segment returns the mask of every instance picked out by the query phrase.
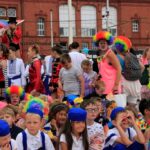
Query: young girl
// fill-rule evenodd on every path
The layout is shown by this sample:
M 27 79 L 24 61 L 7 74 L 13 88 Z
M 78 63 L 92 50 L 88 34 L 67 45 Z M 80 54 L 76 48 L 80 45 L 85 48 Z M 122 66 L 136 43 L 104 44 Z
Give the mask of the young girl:
M 27 88 L 27 92 L 33 95 L 34 96 L 39 96 L 39 93 L 44 93 L 45 91 L 43 83 L 41 76 L 41 68 L 42 64 L 41 61 L 38 56 L 39 50 L 39 49 L 38 45 L 32 45 L 34 46 L 30 46 L 27 53 L 29 58 L 31 61 L 31 63 L 29 69 L 29 81 L 30 81 Z
M 84 96 L 87 97 L 91 95 L 92 93 L 93 95 L 94 90 L 95 82 L 97 78 L 97 74 L 96 72 L 92 70 L 92 62 L 91 62 L 88 60 L 83 60 L 81 64 L 81 68 L 83 69 L 83 75 L 85 83 L 85 92 Z
M 94 40 L 95 44 L 98 48 L 100 50 L 101 54 L 97 59 L 97 63 L 99 71 L 99 73 L 102 77 L 101 80 L 104 81 L 105 85 L 105 92 L 104 90 L 103 94 L 107 94 L 112 93 L 110 92 L 116 93 L 120 91 L 120 87 L 121 73 L 121 68 L 118 60 L 115 54 L 109 47 L 113 42 L 113 37 L 109 32 L 105 31 L 100 31 L 94 36 Z
M 89 148 L 88 140 L 87 136 L 86 121 L 86 115 L 87 115 L 86 111 L 80 108 L 71 108 L 68 113 L 68 119 L 61 134 L 60 135 L 60 142 L 59 147 L 60 145 L 60 150 L 78 150 L 76 149 L 83 150 L 88 150 Z

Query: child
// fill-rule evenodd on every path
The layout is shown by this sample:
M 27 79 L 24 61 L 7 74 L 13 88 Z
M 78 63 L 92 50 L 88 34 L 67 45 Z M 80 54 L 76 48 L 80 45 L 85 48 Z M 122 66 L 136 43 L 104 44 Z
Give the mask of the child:
M 83 96 L 87 97 L 91 95 L 92 93 L 93 95 L 95 84 L 95 82 L 97 78 L 97 74 L 96 72 L 92 70 L 92 62 L 91 62 L 88 60 L 83 60 L 81 64 L 81 67 L 83 71 L 83 75 L 85 83 L 85 95 Z
M 28 49 L 28 53 L 27 51 L 28 57 L 31 63 L 29 69 L 29 81 L 30 81 L 27 87 L 27 92 L 33 95 L 34 96 L 39 96 L 40 93 L 44 93 L 45 91 L 41 75 L 41 71 L 42 63 L 40 59 L 39 58 L 39 53 L 40 49 L 38 45 L 32 45 L 34 46 L 30 46 Z
M 149 150 L 150 148 L 150 100 L 148 99 L 142 99 L 139 105 L 139 109 L 142 114 L 144 117 L 144 122 L 145 126 L 144 124 L 145 127 L 144 134 L 146 142 L 146 148 Z
M 47 134 L 44 133 L 40 131 L 43 119 L 43 113 L 40 109 L 34 108 L 29 108 L 27 111 L 27 113 L 25 119 L 26 128 L 22 133 L 18 134 L 17 139 L 16 137 L 17 144 L 19 148 L 19 150 L 29 149 L 48 150 L 54 150 L 54 149 L 53 145 L 50 139 Z
M 71 150 L 69 149 L 76 150 L 88 150 L 89 148 L 89 146 L 87 136 L 86 122 L 86 115 L 87 115 L 86 111 L 80 108 L 71 108 L 68 113 L 68 119 L 61 134 L 60 135 L 60 150 Z
M 85 109 L 87 112 L 87 120 L 86 118 L 87 127 L 89 142 L 89 150 L 103 150 L 105 138 L 105 136 L 103 128 L 101 124 L 95 122 L 94 120 L 96 119 L 98 112 L 98 107 L 96 105 L 95 101 L 92 99 L 88 100 L 85 100 L 81 105 L 81 107 Z
M 67 118 L 68 106 L 63 103 L 54 103 L 51 108 L 50 110 L 49 117 L 49 121 L 50 121 L 49 123 L 45 125 L 45 128 L 44 126 L 45 131 L 52 131 L 52 135 L 53 134 L 51 138 L 54 142 L 57 142 L 58 140 L 58 135 L 59 135 L 62 128 L 66 122 Z
M 73 66 L 72 67 L 71 58 L 69 55 L 70 54 L 63 54 L 61 57 L 61 62 L 63 66 L 64 67 L 60 70 L 59 77 L 59 86 L 64 92 L 64 94 L 65 100 L 67 96 L 71 94 L 78 95 L 76 96 L 84 97 L 84 81 L 83 77 L 81 73 L 78 69 Z
M 25 92 L 23 88 L 19 86 L 14 85 L 12 86 L 7 88 L 5 92 L 6 94 L 6 99 L 9 101 L 7 102 L 15 106 L 18 106 L 22 98 L 23 100 L 25 93 Z
M 17 145 L 15 140 L 11 139 L 10 134 L 10 129 L 8 123 L 5 121 L 0 119 L 0 150 L 17 150 Z
M 14 46 L 10 46 L 9 49 L 9 60 L 7 60 L 7 72 L 8 82 L 8 86 L 15 85 L 21 86 L 25 87 L 26 83 L 26 80 L 24 76 L 25 68 L 23 60 L 19 58 L 16 58 L 16 48 Z
M 137 149 L 140 150 L 144 150 L 145 139 L 144 136 L 136 124 L 133 113 L 128 112 L 128 114 L 123 107 L 117 107 L 112 111 L 111 115 L 111 119 L 115 128 L 109 130 L 107 136 L 105 144 L 105 149 L 103 150 L 114 150 L 112 149 L 119 150 L 133 150 Z M 129 127 L 129 125 L 132 125 L 133 128 Z
M 24 130 L 20 128 L 15 125 L 15 118 L 16 120 L 15 112 L 10 108 L 8 107 L 10 106 L 8 106 L 4 108 L 3 111 L 3 116 L 1 118 L 3 119 L 9 124 L 11 136 L 12 139 L 16 139 L 17 135 Z

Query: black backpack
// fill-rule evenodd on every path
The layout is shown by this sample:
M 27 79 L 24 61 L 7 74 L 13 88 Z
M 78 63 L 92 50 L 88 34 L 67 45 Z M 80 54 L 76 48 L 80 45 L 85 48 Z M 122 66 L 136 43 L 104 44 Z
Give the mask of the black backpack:
M 140 80 L 141 84 L 143 85 L 147 85 L 149 83 L 150 73 L 149 74 L 150 70 L 150 63 L 149 65 L 145 65 L 145 68 L 142 74 L 142 76 Z
M 142 76 L 142 71 L 138 58 L 136 57 L 137 56 L 133 54 L 129 52 L 130 53 L 126 53 L 125 56 L 125 66 L 124 70 L 123 75 L 126 80 L 133 81 L 140 79 Z

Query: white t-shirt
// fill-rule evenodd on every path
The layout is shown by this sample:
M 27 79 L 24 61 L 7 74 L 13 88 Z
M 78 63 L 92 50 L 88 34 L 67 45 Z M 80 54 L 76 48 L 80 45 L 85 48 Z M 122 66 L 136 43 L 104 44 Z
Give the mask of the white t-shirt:
M 110 129 L 108 132 L 106 140 L 109 136 L 110 138 L 110 135 L 115 134 L 115 135 L 111 137 L 111 138 L 105 145 L 105 147 L 108 147 L 110 144 L 111 146 L 115 144 L 116 139 L 120 137 L 120 136 L 119 132 L 117 128 L 112 128 L 114 129 Z M 127 132 L 125 132 L 129 139 L 129 133 L 130 131 L 130 140 L 133 141 L 135 136 L 136 136 L 136 132 L 133 128 L 129 127 L 129 131 L 128 132 L 128 128 L 126 131 Z
M 81 70 L 79 71 L 82 71 L 81 66 L 81 62 L 86 59 L 87 59 L 85 55 L 74 50 L 73 49 L 70 53 L 69 51 L 70 58 L 71 56 L 72 65 L 79 69 Z
M 84 150 L 83 141 L 81 136 L 78 140 L 72 133 L 73 142 L 72 147 L 72 149 L 70 150 Z M 60 139 L 60 143 L 67 143 L 66 139 L 65 134 L 61 134 Z M 61 148 L 59 149 L 61 150 Z
M 25 132 L 27 136 L 27 150 L 34 150 L 38 149 L 42 147 L 41 133 L 40 130 L 37 134 L 37 135 L 34 136 L 29 133 L 27 129 L 26 128 Z M 46 149 L 44 150 L 54 150 L 54 147 L 48 135 L 44 133 L 45 137 L 45 147 Z M 16 139 L 18 148 L 20 148 L 17 150 L 23 150 L 23 144 L 22 140 L 23 138 L 22 133 L 19 133 Z
M 103 150 L 104 147 L 105 137 L 104 131 L 102 125 L 98 123 L 94 122 L 94 124 L 89 126 L 87 124 L 87 129 L 89 141 L 89 148 L 90 146 L 89 150 Z
M 17 144 L 15 140 L 11 139 L 11 142 L 12 150 L 20 150 L 18 149 L 17 148 Z M 1 147 L 0 149 L 1 150 Z

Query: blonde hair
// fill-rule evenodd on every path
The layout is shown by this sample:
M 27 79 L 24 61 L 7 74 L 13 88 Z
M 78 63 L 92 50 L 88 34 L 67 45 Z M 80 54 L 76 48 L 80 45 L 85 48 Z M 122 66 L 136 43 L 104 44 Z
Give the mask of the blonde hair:
M 5 107 L 3 110 L 3 114 L 7 114 L 13 117 L 15 117 L 15 113 L 14 110 L 9 107 Z
M 150 48 L 146 48 L 144 51 L 143 56 L 145 59 L 147 56 L 148 51 L 150 51 Z

